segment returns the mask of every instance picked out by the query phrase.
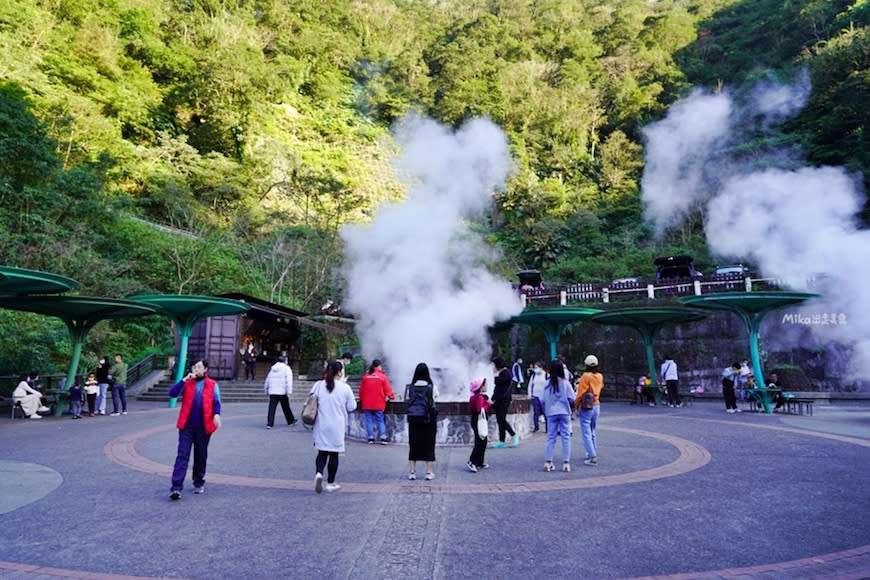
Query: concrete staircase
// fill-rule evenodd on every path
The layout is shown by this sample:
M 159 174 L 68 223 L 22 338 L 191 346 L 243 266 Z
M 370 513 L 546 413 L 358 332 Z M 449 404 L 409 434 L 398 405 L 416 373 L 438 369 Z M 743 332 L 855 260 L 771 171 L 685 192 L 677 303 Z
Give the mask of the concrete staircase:
M 225 380 L 218 381 L 222 403 L 268 403 L 269 397 L 264 392 L 263 380 L 259 379 L 253 381 Z M 169 402 L 168 392 L 175 381 L 161 380 L 145 391 L 136 396 L 136 400 L 160 402 Z M 290 398 L 291 403 L 304 403 L 314 382 L 310 380 L 305 376 L 294 378 L 293 392 Z

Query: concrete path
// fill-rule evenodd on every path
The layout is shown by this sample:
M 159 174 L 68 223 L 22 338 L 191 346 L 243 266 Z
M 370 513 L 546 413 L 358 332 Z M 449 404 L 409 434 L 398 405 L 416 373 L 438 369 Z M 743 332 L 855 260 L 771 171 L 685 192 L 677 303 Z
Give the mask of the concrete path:
M 224 427 L 212 437 L 205 495 L 192 495 L 189 483 L 180 502 L 168 501 L 169 475 L 175 454 L 177 409 L 133 401 L 129 415 L 73 420 L 68 416 L 37 421 L 0 419 L 0 578 L 409 578 L 870 578 L 870 503 L 865 482 L 870 480 L 870 408 L 817 406 L 815 417 L 725 413 L 721 404 L 702 402 L 680 410 L 604 402 L 598 431 L 600 466 L 584 467 L 579 425 L 574 424 L 571 473 L 542 471 L 545 436 L 537 433 L 513 449 L 488 449 L 486 460 L 492 467 L 474 475 L 464 467 L 471 447 L 438 447 L 435 481 L 407 481 L 407 446 L 349 441 L 337 474 L 342 490 L 318 495 L 313 492 L 314 458 L 310 432 L 300 426 L 265 429 L 266 405 L 227 404 L 224 410 Z

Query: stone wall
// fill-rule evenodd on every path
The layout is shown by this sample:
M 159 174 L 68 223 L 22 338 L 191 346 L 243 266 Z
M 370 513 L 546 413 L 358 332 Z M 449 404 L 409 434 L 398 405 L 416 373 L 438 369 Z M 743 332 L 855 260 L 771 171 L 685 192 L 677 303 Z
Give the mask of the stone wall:
M 659 334 L 655 346 L 656 370 L 667 353 L 674 357 L 680 368 L 681 387 L 702 386 L 707 390 L 721 391 L 720 376 L 723 369 L 732 363 L 749 357 L 749 340 L 743 323 L 734 313 L 714 312 L 702 321 L 664 328 Z M 850 348 L 838 343 L 820 342 L 807 327 L 788 323 L 783 316 L 796 310 L 786 309 L 769 314 L 762 323 L 760 347 L 765 375 L 776 367 L 784 365 L 797 367 L 803 371 L 813 389 L 818 391 L 849 392 L 870 390 L 870 381 L 849 378 L 847 370 Z M 597 355 L 604 370 L 624 374 L 627 380 L 647 374 L 646 353 L 640 334 L 634 329 L 617 326 L 605 326 L 587 322 L 573 326 L 559 341 L 559 353 L 574 370 L 590 352 Z M 499 352 L 512 358 L 521 355 L 526 363 L 549 359 L 549 344 L 539 330 L 526 326 L 520 326 L 514 333 L 504 332 L 494 337 Z
M 468 412 L 468 404 L 464 402 L 440 402 L 435 404 L 438 410 L 436 445 L 472 445 L 474 436 L 471 427 L 471 417 Z M 388 402 L 384 417 L 389 441 L 393 443 L 408 443 L 407 419 L 407 406 L 404 401 Z M 531 431 L 530 400 L 525 397 L 514 397 L 507 419 L 509 423 L 521 439 L 529 435 Z M 358 410 L 350 415 L 348 423 L 348 437 L 360 440 L 367 440 L 364 412 Z M 489 416 L 489 439 L 491 443 L 498 440 L 498 430 L 495 415 Z

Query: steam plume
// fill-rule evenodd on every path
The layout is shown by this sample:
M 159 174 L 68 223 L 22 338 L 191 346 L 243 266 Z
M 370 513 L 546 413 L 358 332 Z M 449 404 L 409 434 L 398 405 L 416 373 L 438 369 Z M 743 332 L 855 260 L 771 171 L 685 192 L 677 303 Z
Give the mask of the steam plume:
M 821 324 L 811 327 L 819 340 L 836 341 L 849 345 L 853 353 L 848 376 L 866 378 L 870 369 L 870 302 L 862 298 L 866 281 L 870 279 L 870 232 L 859 229 L 856 217 L 863 199 L 858 180 L 836 167 L 799 167 L 800 161 L 792 153 L 779 151 L 753 152 L 752 157 L 743 154 L 746 135 L 772 131 L 771 126 L 803 108 L 810 92 L 808 77 L 804 72 L 793 85 L 780 85 L 766 80 L 751 88 L 746 99 L 732 99 L 728 94 L 708 95 L 697 91 L 673 107 L 667 118 L 646 128 L 648 161 L 642 183 L 647 216 L 661 231 L 679 222 L 697 203 L 705 215 L 705 229 L 711 252 L 720 257 L 755 262 L 763 275 L 778 278 L 796 290 L 822 291 L 825 301 L 807 304 L 805 310 L 839 316 L 838 324 Z M 808 280 L 825 281 L 824 288 L 808 285 Z M 790 329 L 780 327 L 782 334 Z
M 391 379 L 401 385 L 410 381 L 416 363 L 423 361 L 431 367 L 449 368 L 456 384 L 438 384 L 442 394 L 450 398 L 466 398 L 469 378 L 489 373 L 490 348 L 487 328 L 522 311 L 520 300 L 508 282 L 489 273 L 485 266 L 496 256 L 469 228 L 469 220 L 480 218 L 490 204 L 492 192 L 502 187 L 511 167 L 506 136 L 497 126 L 486 120 L 472 120 L 455 132 L 428 119 L 414 117 L 406 119 L 395 132 L 403 152 L 397 163 L 401 174 L 409 179 L 409 194 L 406 202 L 381 207 L 371 225 L 346 227 L 341 233 L 346 243 L 346 306 L 355 316 L 365 358 L 383 358 L 389 367 Z

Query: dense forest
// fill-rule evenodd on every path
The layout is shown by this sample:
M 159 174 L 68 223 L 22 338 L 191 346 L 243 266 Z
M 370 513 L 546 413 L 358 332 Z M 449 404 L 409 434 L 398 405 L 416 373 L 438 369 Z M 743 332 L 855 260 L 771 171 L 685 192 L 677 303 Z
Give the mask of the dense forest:
M 766 76 L 787 81 L 805 69 L 813 85 L 807 106 L 758 146 L 797 149 L 809 165 L 840 165 L 870 181 L 870 154 L 864 129 L 870 98 L 870 4 L 864 0 L 465 0 L 226 0 L 6 0 L 0 4 L 0 260 L 5 265 L 50 271 L 79 280 L 81 294 L 117 297 L 150 292 L 212 294 L 237 290 L 305 311 L 316 311 L 326 298 L 342 299 L 340 226 L 369 219 L 380 202 L 401 200 L 405 192 L 390 162 L 395 153 L 390 127 L 412 111 L 456 127 L 473 117 L 489 117 L 506 132 L 517 168 L 504 190 L 496 193 L 484 234 L 502 253 L 499 268 L 506 277 L 523 268 L 540 268 L 551 281 L 602 280 L 652 273 L 654 255 L 690 252 L 704 269 L 712 264 L 699 220 L 691 217 L 658 238 L 644 220 L 639 184 L 644 165 L 643 126 L 663 116 L 670 105 L 695 86 L 711 91 L 740 87 Z M 57 320 L 0 310 L 0 375 L 27 369 L 65 368 L 66 330 Z M 165 350 L 169 334 L 164 320 L 101 324 L 88 337 L 86 360 L 99 352 Z

